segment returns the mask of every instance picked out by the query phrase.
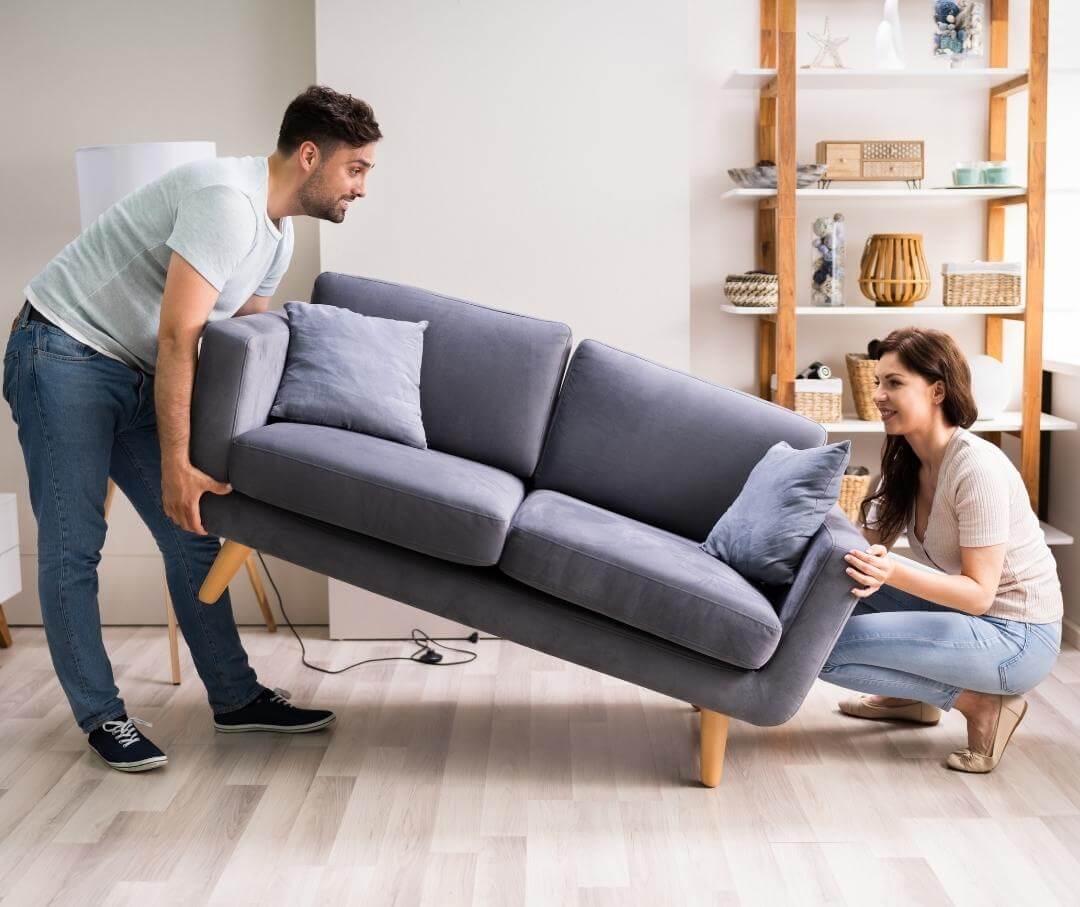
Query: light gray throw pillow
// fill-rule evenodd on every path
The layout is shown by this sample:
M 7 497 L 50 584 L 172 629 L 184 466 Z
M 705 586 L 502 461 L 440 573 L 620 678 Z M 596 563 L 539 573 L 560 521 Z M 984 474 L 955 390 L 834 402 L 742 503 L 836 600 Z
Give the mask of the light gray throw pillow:
M 429 321 L 411 322 L 368 316 L 338 306 L 287 301 L 284 308 L 289 320 L 290 337 L 283 374 L 270 415 L 283 420 L 344 428 L 423 449 L 427 447 L 420 406 L 420 380 L 424 333 Z
M 846 441 L 802 450 L 792 448 L 785 440 L 773 445 L 751 471 L 739 495 L 718 521 L 701 547 L 708 553 L 722 560 L 746 578 L 774 585 L 786 585 L 792 583 L 811 537 L 819 530 L 826 516 L 838 499 L 842 477 L 849 461 L 851 441 Z

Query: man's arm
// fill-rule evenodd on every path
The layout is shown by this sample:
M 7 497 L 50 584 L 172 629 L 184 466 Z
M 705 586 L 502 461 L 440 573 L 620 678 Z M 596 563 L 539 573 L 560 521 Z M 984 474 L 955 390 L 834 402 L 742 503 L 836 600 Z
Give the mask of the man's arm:
M 160 316 L 155 382 L 155 403 L 162 458 L 162 483 L 163 505 L 167 515 L 183 528 L 204 535 L 199 508 L 200 495 L 208 491 L 222 495 L 232 490 L 229 484 L 218 482 L 192 465 L 189 455 L 191 399 L 200 337 L 219 293 L 209 282 L 178 253 L 173 252 L 168 267 Z
M 265 296 L 252 295 L 245 304 L 234 313 L 232 317 L 237 317 L 260 313 L 268 311 L 269 304 L 271 297 Z

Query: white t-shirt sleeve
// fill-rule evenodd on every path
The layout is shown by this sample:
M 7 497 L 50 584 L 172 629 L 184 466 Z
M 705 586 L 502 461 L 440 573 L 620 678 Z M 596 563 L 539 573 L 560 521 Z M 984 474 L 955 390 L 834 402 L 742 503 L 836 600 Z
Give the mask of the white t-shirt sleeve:
M 958 467 L 954 504 L 958 523 L 958 542 L 961 547 L 980 547 L 1001 544 L 1008 541 L 1010 522 L 1010 482 L 998 464 L 988 457 L 978 456 L 968 456 Z
M 254 295 L 269 297 L 273 295 L 289 266 L 293 252 L 293 231 L 291 225 L 291 221 L 287 221 L 287 226 L 283 233 L 270 266 L 259 287 Z
M 255 212 L 248 198 L 237 189 L 223 185 L 210 185 L 191 193 L 181 199 L 172 231 L 165 243 L 182 257 L 220 293 L 228 280 L 254 246 L 257 227 Z

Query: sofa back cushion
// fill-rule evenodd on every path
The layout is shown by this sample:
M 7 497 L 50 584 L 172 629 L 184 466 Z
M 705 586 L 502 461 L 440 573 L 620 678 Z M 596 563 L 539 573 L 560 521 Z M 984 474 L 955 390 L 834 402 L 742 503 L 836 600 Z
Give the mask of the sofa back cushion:
M 789 410 L 746 393 L 720 386 L 592 340 L 581 341 L 570 363 L 535 478 L 536 487 L 558 491 L 700 542 L 738 495 L 754 465 L 781 439 L 801 450 L 823 444 L 827 434 L 820 425 Z
M 425 333 L 420 385 L 422 418 L 429 447 L 506 470 L 522 478 L 530 476 L 535 469 L 571 344 L 570 328 L 564 324 L 501 311 L 405 285 L 325 271 L 315 282 L 311 303 L 343 307 L 368 316 L 429 323 Z

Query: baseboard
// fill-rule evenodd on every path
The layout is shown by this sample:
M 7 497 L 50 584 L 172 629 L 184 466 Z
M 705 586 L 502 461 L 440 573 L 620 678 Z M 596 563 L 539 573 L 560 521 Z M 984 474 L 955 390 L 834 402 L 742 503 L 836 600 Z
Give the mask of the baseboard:
M 1063 616 L 1062 627 L 1062 642 L 1067 644 L 1075 648 L 1080 648 L 1080 624 Z

